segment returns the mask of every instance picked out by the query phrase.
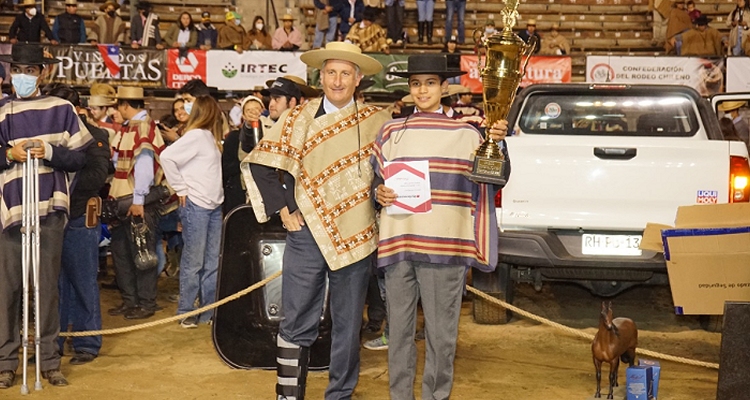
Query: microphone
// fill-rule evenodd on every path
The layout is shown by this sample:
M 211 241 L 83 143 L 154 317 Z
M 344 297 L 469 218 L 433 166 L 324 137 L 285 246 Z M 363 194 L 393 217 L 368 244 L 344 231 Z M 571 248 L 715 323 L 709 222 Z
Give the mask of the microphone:
M 260 129 L 260 124 L 258 120 L 253 120 L 255 121 L 251 121 L 250 120 L 253 139 L 254 140 L 253 147 L 254 147 L 258 144 L 262 137 L 262 133 Z

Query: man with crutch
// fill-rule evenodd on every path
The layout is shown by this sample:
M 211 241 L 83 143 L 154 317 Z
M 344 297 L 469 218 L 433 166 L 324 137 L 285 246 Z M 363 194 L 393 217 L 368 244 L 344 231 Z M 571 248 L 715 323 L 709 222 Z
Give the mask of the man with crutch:
M 69 185 L 67 172 L 79 171 L 85 164 L 85 149 L 93 139 L 76 114 L 74 107 L 68 101 L 55 97 L 38 96 L 45 66 L 58 61 L 44 56 L 43 49 L 37 45 L 14 45 L 10 55 L 0 55 L 0 61 L 9 62 L 15 95 L 0 102 L 0 169 L 5 171 L 0 176 L 0 276 L 0 339 L 0 390 L 13 386 L 19 361 L 22 295 L 24 283 L 22 260 L 22 230 L 24 186 L 23 171 L 27 161 L 38 160 L 38 169 L 31 171 L 31 179 L 38 184 L 33 194 L 37 201 L 27 202 L 27 211 L 38 215 L 38 249 L 33 246 L 29 249 L 31 257 L 38 250 L 38 274 L 34 280 L 37 284 L 35 304 L 36 338 L 38 352 L 35 356 L 37 375 L 36 388 L 41 387 L 40 376 L 55 386 L 65 386 L 68 382 L 60 371 L 60 352 L 57 342 L 60 326 L 58 304 L 58 282 L 64 230 L 67 218 Z M 35 314 L 28 308 L 26 312 L 29 317 Z M 29 346 L 25 336 L 24 347 Z

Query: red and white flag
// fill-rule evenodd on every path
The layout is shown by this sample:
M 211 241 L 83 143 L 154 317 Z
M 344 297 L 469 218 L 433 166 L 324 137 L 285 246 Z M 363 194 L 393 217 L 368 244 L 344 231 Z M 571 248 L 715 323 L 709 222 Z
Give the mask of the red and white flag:
M 104 63 L 112 78 L 120 79 L 120 65 L 119 60 L 120 50 L 118 45 L 108 44 L 99 44 L 98 49 L 102 57 Z

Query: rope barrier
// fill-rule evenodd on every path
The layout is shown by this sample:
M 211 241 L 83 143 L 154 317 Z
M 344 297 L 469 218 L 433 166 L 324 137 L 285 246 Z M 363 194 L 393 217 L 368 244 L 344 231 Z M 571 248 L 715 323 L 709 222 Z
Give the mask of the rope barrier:
M 277 272 L 239 292 L 233 294 L 218 301 L 195 310 L 163 319 L 146 323 L 119 328 L 93 331 L 67 332 L 61 332 L 59 336 L 64 337 L 79 337 L 90 336 L 107 335 L 130 332 L 178 321 L 188 317 L 193 316 L 218 307 L 246 295 L 259 288 L 264 286 L 281 275 L 282 271 Z
M 489 302 L 509 310 L 524 317 L 584 339 L 590 340 L 594 340 L 594 335 L 579 329 L 572 328 L 552 321 L 521 309 L 501 300 L 491 296 L 471 286 L 467 286 L 467 290 L 473 294 Z M 719 369 L 719 364 L 679 357 L 657 352 L 645 349 L 637 348 L 636 352 L 642 355 L 685 364 L 704 367 L 712 369 Z
M 67 332 L 61 332 L 60 337 L 78 337 L 116 334 L 130 332 L 178 321 L 188 317 L 193 316 L 218 307 L 250 293 L 264 286 L 281 275 L 281 270 L 239 292 L 235 293 L 216 302 L 190 312 L 151 322 L 119 328 L 93 331 Z M 473 294 L 489 302 L 527 318 L 586 340 L 594 340 L 594 335 L 579 329 L 572 328 L 533 314 L 487 294 L 467 285 L 467 290 Z M 640 348 L 637 348 L 637 353 L 647 356 L 689 365 L 699 366 L 712 369 L 719 369 L 718 363 L 712 363 L 675 356 Z

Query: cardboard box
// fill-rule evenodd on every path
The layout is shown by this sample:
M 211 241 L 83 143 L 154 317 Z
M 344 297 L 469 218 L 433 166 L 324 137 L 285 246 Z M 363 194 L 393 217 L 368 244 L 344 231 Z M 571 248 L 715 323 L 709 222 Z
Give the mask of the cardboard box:
M 750 203 L 739 203 L 737 204 L 714 204 L 678 207 L 674 228 L 656 224 L 648 224 L 644 233 L 640 249 L 664 252 L 676 314 L 695 315 L 723 315 L 725 301 L 750 301 Z
M 639 358 L 639 365 L 642 366 L 651 367 L 652 371 L 652 388 L 653 396 L 654 400 L 658 399 L 658 390 L 660 378 L 660 363 L 657 361 Z
M 626 368 L 626 386 L 627 400 L 650 400 L 654 399 L 652 390 L 653 386 L 653 369 L 649 366 L 634 366 Z

